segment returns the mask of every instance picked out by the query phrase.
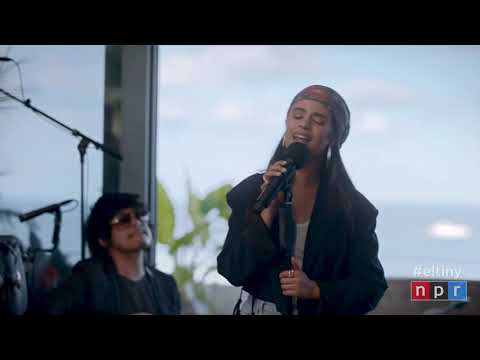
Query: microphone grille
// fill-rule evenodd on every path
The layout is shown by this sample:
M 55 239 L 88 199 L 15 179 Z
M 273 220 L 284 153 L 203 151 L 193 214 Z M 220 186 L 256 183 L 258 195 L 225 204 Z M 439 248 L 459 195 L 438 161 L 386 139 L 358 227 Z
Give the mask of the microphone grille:
M 302 143 L 297 142 L 293 143 L 287 148 L 286 153 L 286 158 L 290 158 L 295 164 L 297 169 L 299 169 L 303 168 L 308 157 L 309 153 L 307 146 Z

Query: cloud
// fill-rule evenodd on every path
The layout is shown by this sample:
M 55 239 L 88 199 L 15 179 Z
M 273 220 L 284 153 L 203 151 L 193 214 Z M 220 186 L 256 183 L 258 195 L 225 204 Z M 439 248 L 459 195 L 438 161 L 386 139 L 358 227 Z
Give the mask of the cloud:
M 227 99 L 224 99 L 219 102 L 213 106 L 211 113 L 213 120 L 219 121 L 223 123 L 228 122 L 228 123 L 235 122 L 251 122 L 261 113 L 261 109 L 258 109 L 253 101 L 249 99 L 235 98 L 231 98 Z
M 70 46 L 60 45 L 55 46 L 43 45 L 28 45 L 26 46 L 11 46 L 10 51 L 10 56 L 20 61 L 26 97 L 33 96 L 35 101 L 39 95 L 48 94 L 59 94 L 64 97 L 74 92 L 77 97 L 103 96 L 104 81 L 105 53 L 104 46 L 96 45 L 81 46 L 77 45 Z M 19 81 L 15 75 L 12 80 L 18 88 Z
M 210 119 L 215 122 L 224 125 L 241 125 L 243 129 L 254 130 L 258 130 L 267 127 L 283 127 L 282 120 L 284 116 L 282 109 L 270 103 L 273 99 L 264 99 L 260 102 L 251 98 L 238 97 L 236 98 L 227 98 L 220 101 L 212 107 Z
M 232 101 L 224 101 L 215 106 L 212 112 L 213 117 L 220 120 L 229 122 L 234 121 L 238 121 L 244 118 L 248 118 L 247 113 L 251 113 L 251 108 L 248 106 L 251 104 L 245 105 L 238 102 Z
M 255 82 L 266 79 L 269 83 L 274 83 L 281 79 L 289 79 L 297 82 L 304 77 L 311 79 L 320 76 L 325 76 L 332 71 L 338 70 L 335 62 L 329 61 L 324 52 L 329 51 L 318 46 L 266 45 L 230 45 L 226 46 L 160 46 L 159 77 L 160 87 L 193 85 L 228 84 L 232 82 Z
M 158 110 L 159 122 L 172 122 L 181 121 L 185 124 L 197 125 L 201 124 L 202 127 L 219 125 L 228 127 L 240 125 L 242 129 L 262 128 L 270 126 L 284 126 L 283 122 L 285 115 L 283 109 L 277 105 L 278 100 L 274 98 L 262 97 L 261 101 L 256 98 L 250 98 L 245 96 L 227 97 L 221 98 L 216 101 L 209 102 L 195 99 L 185 101 L 174 95 L 170 95 L 167 97 L 160 98 Z M 192 118 L 191 114 L 199 114 Z M 184 105 L 188 102 L 188 106 Z
M 460 224 L 456 223 L 446 220 L 442 220 L 434 223 L 429 226 L 428 231 L 429 236 L 434 239 L 449 240 L 461 240 L 470 239 L 472 236 L 472 230 L 470 226 L 464 224 Z
M 9 52 L 10 45 L 0 45 L 0 56 L 7 56 L 8 52 Z
M 376 111 L 366 111 L 360 119 L 359 124 L 359 130 L 364 133 L 376 134 L 386 132 L 388 125 L 384 113 Z
M 162 86 L 182 85 L 191 84 L 197 82 L 216 82 L 234 78 L 239 79 L 245 71 L 251 72 L 268 70 L 275 66 L 276 60 L 271 46 L 240 46 L 199 46 L 189 49 L 188 53 L 184 54 L 180 53 L 168 55 L 162 58 L 162 50 L 160 50 L 160 67 L 159 76 Z
M 352 81 L 343 91 L 345 95 L 347 102 L 363 108 L 379 108 L 403 106 L 414 100 L 414 92 L 401 85 L 396 84 L 379 79 L 361 79 Z
M 158 116 L 160 121 L 177 119 L 185 117 L 187 115 L 184 107 L 181 106 L 178 102 L 167 99 L 160 97 L 158 107 Z
M 30 73 L 25 84 L 25 90 L 29 89 L 33 93 L 37 94 L 42 92 L 49 91 L 53 93 L 59 93 L 64 92 L 71 93 L 76 92 L 76 96 L 92 96 L 92 92 L 103 94 L 103 88 L 104 84 L 103 77 L 103 63 L 100 61 L 96 64 L 83 65 L 84 69 L 80 72 L 74 64 L 68 64 L 53 60 L 46 62 L 44 67 L 45 71 L 38 73 Z

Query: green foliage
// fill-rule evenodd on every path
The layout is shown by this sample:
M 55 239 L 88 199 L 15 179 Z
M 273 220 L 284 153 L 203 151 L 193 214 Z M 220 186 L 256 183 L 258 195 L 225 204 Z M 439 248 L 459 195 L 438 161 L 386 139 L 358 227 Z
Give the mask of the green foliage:
M 158 183 L 157 225 L 158 243 L 168 246 L 169 254 L 174 258 L 174 270 L 173 274 L 184 302 L 188 302 L 187 288 L 191 290 L 196 300 L 208 306 L 211 312 L 213 306 L 209 303 L 204 283 L 206 276 L 217 269 L 215 264 L 199 274 L 201 265 L 198 261 L 200 253 L 207 251 L 208 243 L 211 239 L 210 226 L 213 221 L 218 220 L 226 221 L 230 215 L 230 209 L 226 201 L 226 195 L 233 187 L 227 184 L 214 189 L 202 198 L 196 195 L 191 188 L 191 184 L 187 180 L 188 202 L 188 211 L 192 224 L 192 230 L 178 237 L 174 237 L 175 213 L 172 203 L 162 184 Z M 192 255 L 190 261 L 186 261 L 185 256 L 180 256 L 182 250 L 189 250 Z M 218 246 L 213 251 L 220 250 Z
M 172 204 L 162 184 L 158 183 L 157 186 L 157 227 L 158 241 L 162 244 L 169 245 L 173 238 L 174 229 L 175 223 L 175 218 L 174 209 Z
M 218 209 L 220 215 L 223 219 L 228 220 L 231 211 L 226 201 L 226 196 L 228 192 L 232 189 L 232 186 L 227 184 L 216 189 L 208 194 L 200 203 L 202 213 L 206 214 L 213 209 Z

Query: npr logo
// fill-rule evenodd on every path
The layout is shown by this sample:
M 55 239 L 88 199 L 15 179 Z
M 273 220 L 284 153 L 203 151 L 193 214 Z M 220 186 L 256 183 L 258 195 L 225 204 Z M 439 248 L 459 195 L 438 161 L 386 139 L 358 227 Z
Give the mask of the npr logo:
M 411 301 L 429 301 L 433 300 L 456 301 L 467 301 L 467 281 L 411 281 Z

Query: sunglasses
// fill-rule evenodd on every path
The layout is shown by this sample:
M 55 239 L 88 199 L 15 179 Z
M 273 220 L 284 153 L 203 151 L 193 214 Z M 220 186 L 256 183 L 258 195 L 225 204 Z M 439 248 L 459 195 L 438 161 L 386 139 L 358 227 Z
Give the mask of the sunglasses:
M 136 220 L 140 220 L 144 223 L 148 223 L 149 218 L 148 217 L 148 212 L 144 210 L 135 210 L 134 213 L 130 212 L 125 212 L 115 215 L 110 222 L 110 225 L 115 226 L 122 226 L 120 227 L 131 225 L 129 224 L 135 223 Z

